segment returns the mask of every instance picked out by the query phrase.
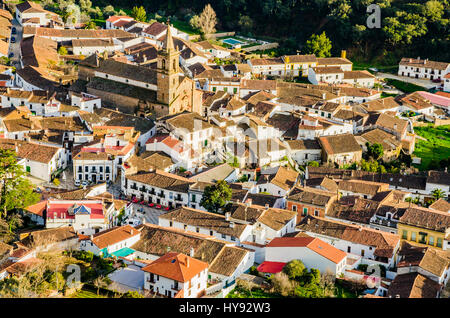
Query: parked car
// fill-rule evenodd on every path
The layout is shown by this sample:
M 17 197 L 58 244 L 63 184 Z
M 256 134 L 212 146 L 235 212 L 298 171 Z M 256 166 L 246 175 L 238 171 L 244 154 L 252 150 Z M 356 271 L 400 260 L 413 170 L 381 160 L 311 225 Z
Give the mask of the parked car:
M 81 185 L 81 181 L 79 180 L 75 180 L 74 184 L 76 185 L 74 186 L 78 186 L 77 187 Z
M 16 27 L 12 27 L 11 32 L 12 30 L 12 34 L 16 34 L 17 32 L 17 31 Z
M 85 186 L 89 185 L 89 182 L 86 180 L 82 182 L 82 185 Z
M 15 43 L 16 41 L 15 37 L 11 37 L 11 43 Z
M 12 51 L 11 53 L 9 53 L 8 57 L 11 58 L 15 55 L 14 54 Z

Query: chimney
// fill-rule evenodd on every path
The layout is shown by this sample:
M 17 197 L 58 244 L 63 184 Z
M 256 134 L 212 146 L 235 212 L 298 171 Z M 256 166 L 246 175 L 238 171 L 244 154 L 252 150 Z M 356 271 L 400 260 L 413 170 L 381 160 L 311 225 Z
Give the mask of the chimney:
M 234 222 L 230 222 L 229 225 L 230 228 L 234 228 Z
M 310 222 L 310 218 L 307 218 L 307 223 L 309 226 Z
M 230 212 L 226 212 L 225 215 L 225 219 L 226 221 L 230 221 L 231 212 L 230 214 Z
M 189 258 L 190 257 L 186 256 L 186 267 L 189 267 Z
M 189 255 L 190 257 L 194 257 L 194 254 L 195 252 L 193 247 L 191 247 L 190 250 L 190 254 Z
M 269 208 L 269 204 L 266 203 L 265 206 L 265 210 L 268 210 Z
M 146 220 L 144 216 L 142 218 L 142 224 L 145 225 L 146 224 Z
M 249 207 L 252 205 L 252 199 L 250 198 L 251 199 L 247 199 L 246 202 L 246 206 Z
M 360 225 L 358 228 L 358 231 L 362 232 L 360 231 L 362 231 L 362 227 Z
M 91 233 L 90 238 L 90 240 L 93 241 L 93 235 Z
M 324 99 L 325 101 L 326 97 L 326 93 L 323 93 L 322 95 L 322 99 Z

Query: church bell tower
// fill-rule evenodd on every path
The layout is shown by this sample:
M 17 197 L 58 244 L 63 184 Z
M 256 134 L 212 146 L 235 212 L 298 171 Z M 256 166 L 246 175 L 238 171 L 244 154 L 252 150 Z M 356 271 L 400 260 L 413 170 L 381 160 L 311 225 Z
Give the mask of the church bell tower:
M 167 29 L 165 42 L 162 49 L 158 51 L 157 62 L 157 100 L 159 103 L 166 104 L 170 106 L 177 97 L 177 89 L 179 85 L 179 60 L 180 52 L 175 48 L 172 37 L 170 24 L 168 19 L 167 24 Z

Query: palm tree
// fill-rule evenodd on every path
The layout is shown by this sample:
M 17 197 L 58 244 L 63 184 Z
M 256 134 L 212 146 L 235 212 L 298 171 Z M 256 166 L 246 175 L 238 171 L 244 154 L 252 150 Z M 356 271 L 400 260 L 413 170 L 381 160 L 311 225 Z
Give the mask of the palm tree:
M 100 288 L 104 288 L 108 286 L 108 285 L 104 276 L 100 276 L 96 278 L 93 283 L 97 288 L 97 296 L 99 296 L 99 290 Z
M 445 194 L 446 193 L 442 190 L 437 188 L 438 189 L 433 190 L 431 193 L 433 197 L 437 200 L 442 199 L 440 198 L 444 198 Z

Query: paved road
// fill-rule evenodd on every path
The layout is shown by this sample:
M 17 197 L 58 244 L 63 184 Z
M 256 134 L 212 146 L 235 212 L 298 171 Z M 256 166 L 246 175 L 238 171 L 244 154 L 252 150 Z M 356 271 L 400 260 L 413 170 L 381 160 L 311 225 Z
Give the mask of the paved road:
M 10 42 L 8 56 L 11 52 L 15 55 L 11 58 L 11 61 L 12 65 L 16 67 L 16 69 L 21 69 L 19 55 L 20 57 L 20 45 L 22 38 L 23 29 L 16 19 L 12 19 L 12 27 L 16 27 L 17 33 L 15 34 L 11 34 L 11 37 L 15 37 L 16 40 L 14 44 Z
M 144 278 L 145 274 L 138 266 L 132 265 L 127 266 L 129 267 L 124 268 L 120 268 L 107 276 L 113 281 L 112 286 L 108 286 L 114 288 L 120 292 L 137 291 L 141 292 L 144 287 Z
M 163 209 L 157 209 L 142 205 L 133 203 L 132 206 L 132 212 L 129 218 L 128 219 L 129 222 L 134 222 L 134 226 L 142 223 L 142 217 L 144 217 L 147 224 L 148 223 L 157 225 L 159 216 L 168 212 L 169 211 L 167 211 Z
M 400 76 L 392 74 L 378 72 L 377 74 L 376 72 L 376 77 L 380 79 L 381 78 L 387 78 L 399 80 L 405 82 L 411 83 L 417 85 L 422 86 L 428 89 L 433 88 L 438 86 L 440 84 L 438 84 L 426 79 L 419 79 L 407 77 Z

